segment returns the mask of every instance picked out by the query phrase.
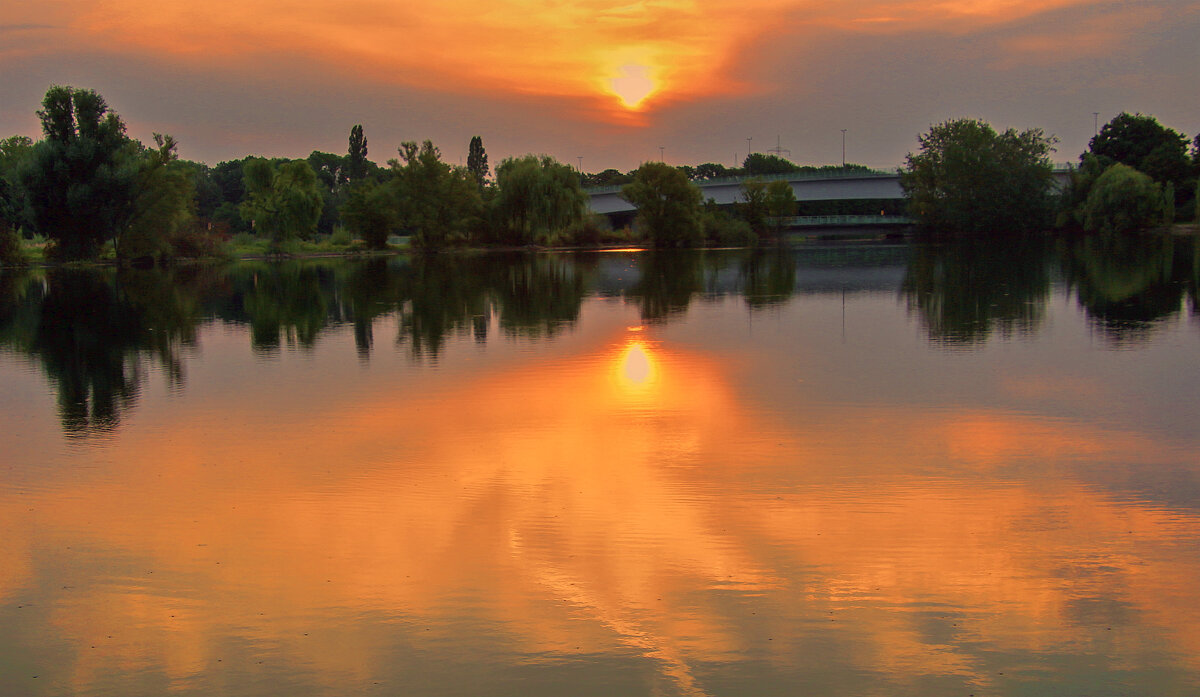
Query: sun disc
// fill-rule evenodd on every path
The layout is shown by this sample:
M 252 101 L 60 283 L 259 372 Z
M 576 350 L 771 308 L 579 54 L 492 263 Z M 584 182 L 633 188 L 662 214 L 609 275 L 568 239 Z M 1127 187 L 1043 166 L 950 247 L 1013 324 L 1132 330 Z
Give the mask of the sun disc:
M 631 109 L 636 109 L 648 96 L 654 92 L 657 86 L 649 74 L 649 68 L 643 65 L 627 64 L 619 68 L 620 75 L 610 80 L 611 89 L 625 107 Z

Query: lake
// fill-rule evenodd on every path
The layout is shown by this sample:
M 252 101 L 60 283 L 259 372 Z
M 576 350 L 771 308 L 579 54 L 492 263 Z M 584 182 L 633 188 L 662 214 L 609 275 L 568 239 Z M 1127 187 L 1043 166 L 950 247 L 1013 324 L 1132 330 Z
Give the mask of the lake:
M 187 266 L 166 270 L 0 270 L 0 694 L 121 696 L 547 695 L 1081 696 L 1200 695 L 1200 248 L 1193 239 L 1090 239 L 936 245 L 816 243 L 783 251 L 504 253 Z

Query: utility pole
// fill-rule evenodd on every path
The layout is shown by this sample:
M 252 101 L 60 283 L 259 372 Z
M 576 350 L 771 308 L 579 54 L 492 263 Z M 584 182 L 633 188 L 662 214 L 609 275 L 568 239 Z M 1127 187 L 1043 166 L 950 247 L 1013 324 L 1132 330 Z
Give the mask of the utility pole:
M 781 158 L 786 154 L 787 158 L 791 156 L 790 150 L 781 147 L 781 137 L 777 135 L 777 143 L 774 148 L 770 148 L 766 150 Z
M 846 163 L 846 159 L 845 155 L 846 149 L 846 137 L 847 129 L 840 129 L 842 134 L 842 167 L 844 170 Z

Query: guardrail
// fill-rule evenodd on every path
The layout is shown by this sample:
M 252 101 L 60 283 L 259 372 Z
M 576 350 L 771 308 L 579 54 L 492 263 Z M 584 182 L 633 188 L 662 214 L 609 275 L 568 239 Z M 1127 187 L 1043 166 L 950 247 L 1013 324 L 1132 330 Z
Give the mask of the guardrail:
M 779 180 L 793 181 L 835 179 L 888 178 L 897 176 L 895 172 L 886 172 L 875 170 L 846 170 L 836 169 L 759 175 L 737 176 L 692 180 L 694 184 L 701 187 L 734 184 L 740 184 L 748 180 L 759 180 L 767 182 Z M 612 185 L 614 186 L 584 187 L 584 191 L 591 195 L 605 194 L 619 192 L 625 185 Z
M 786 217 L 779 220 L 784 227 L 816 227 L 839 226 L 914 225 L 914 220 L 905 216 L 891 215 L 829 215 L 827 216 L 800 216 Z

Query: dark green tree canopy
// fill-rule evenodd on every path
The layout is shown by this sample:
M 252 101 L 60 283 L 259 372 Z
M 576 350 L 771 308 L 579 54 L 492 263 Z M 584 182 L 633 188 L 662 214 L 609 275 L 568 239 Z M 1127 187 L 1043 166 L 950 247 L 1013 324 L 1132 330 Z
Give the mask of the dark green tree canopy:
M 287 239 L 312 234 L 322 213 L 323 199 L 316 174 L 306 160 L 287 161 L 276 164 L 262 158 L 249 158 L 245 161 L 243 181 L 247 196 L 241 207 L 242 217 L 253 222 L 256 232 L 269 237 L 275 250 Z
M 622 188 L 621 197 L 633 204 L 638 210 L 638 220 L 655 246 L 661 247 L 694 246 L 703 241 L 701 214 L 702 194 L 697 186 L 688 180 L 685 174 L 678 169 L 660 162 L 647 162 L 635 171 L 633 181 Z
M 1052 164 L 1048 158 L 1055 140 L 1036 128 L 1020 132 L 1011 129 L 999 134 L 987 123 L 971 119 L 958 119 L 933 126 L 928 133 L 919 137 L 920 152 L 908 155 L 901 171 L 901 184 L 908 202 L 908 212 L 926 229 L 947 233 L 1008 232 L 1027 232 L 1048 228 L 1052 209 Z
M 357 124 L 352 127 L 349 138 L 349 144 L 345 170 L 346 179 L 351 182 L 359 181 L 365 178 L 368 172 L 367 156 L 368 152 L 366 138 L 361 124 Z
M 1083 208 L 1085 230 L 1107 233 L 1127 233 L 1144 229 L 1164 221 L 1167 217 L 1163 188 L 1149 176 L 1127 165 L 1116 163 L 1107 168 L 1096 180 L 1092 186 Z
M 474 136 L 470 141 L 467 162 L 467 168 L 475 177 L 481 188 L 489 175 L 488 157 L 485 150 L 480 136 Z
M 1152 116 L 1122 113 L 1101 128 L 1100 133 L 1090 141 L 1089 152 L 1097 157 L 1105 169 L 1115 163 L 1125 164 L 1148 175 L 1160 183 L 1171 182 L 1179 186 L 1193 173 L 1187 154 L 1188 140 L 1186 136 L 1162 125 Z
M 796 164 L 782 157 L 760 153 L 752 153 L 747 156 L 742 164 L 746 176 L 756 176 L 774 174 L 783 174 L 796 171 L 800 169 Z
M 520 244 L 538 243 L 547 244 L 556 242 L 567 228 L 582 221 L 586 215 L 588 198 L 581 188 L 578 175 L 571 167 L 548 156 L 527 155 L 521 158 L 506 158 L 496 170 L 497 194 L 494 204 L 496 220 L 502 228 L 507 241 Z
M 37 112 L 46 138 L 34 146 L 16 176 L 25 195 L 27 221 L 33 230 L 54 239 L 65 258 L 87 258 L 95 255 L 103 242 L 116 236 L 131 216 L 139 166 L 135 158 L 140 148 L 126 137 L 124 125 L 119 117 L 110 111 L 103 98 L 94 91 L 54 85 L 45 95 L 42 110 Z
M 695 167 L 692 172 L 694 180 L 705 180 L 726 177 L 731 175 L 730 169 L 718 163 L 704 163 Z
M 473 174 L 464 167 L 453 167 L 441 161 L 439 149 L 426 139 L 419 147 L 414 141 L 403 142 L 399 149 L 400 158 L 389 161 L 393 174 L 391 185 L 397 198 L 400 225 L 410 233 L 412 244 L 419 249 L 430 251 L 466 241 L 474 228 L 479 224 L 482 204 L 477 182 Z

